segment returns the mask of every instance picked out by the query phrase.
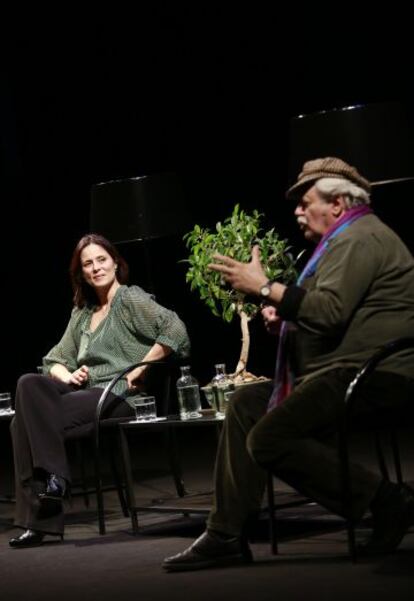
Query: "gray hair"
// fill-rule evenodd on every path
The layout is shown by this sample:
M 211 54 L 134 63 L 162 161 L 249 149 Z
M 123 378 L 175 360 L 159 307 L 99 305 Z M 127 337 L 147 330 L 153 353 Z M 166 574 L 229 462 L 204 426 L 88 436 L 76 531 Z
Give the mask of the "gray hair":
M 349 209 L 357 206 L 370 204 L 370 197 L 369 193 L 359 186 L 351 182 L 350 180 L 341 178 L 329 178 L 331 177 L 318 179 L 314 185 L 325 201 L 329 201 L 332 197 L 339 196 L 343 196 L 345 200 L 346 204 Z

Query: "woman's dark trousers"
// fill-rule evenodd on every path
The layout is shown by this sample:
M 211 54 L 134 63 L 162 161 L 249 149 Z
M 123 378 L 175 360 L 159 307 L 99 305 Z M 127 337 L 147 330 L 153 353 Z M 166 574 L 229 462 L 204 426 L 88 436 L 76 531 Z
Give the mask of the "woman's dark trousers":
M 38 496 L 46 473 L 53 473 L 64 478 L 70 483 L 71 477 L 65 447 L 65 434 L 72 429 L 93 423 L 97 404 L 103 388 L 96 388 L 75 390 L 72 386 L 46 376 L 35 374 L 26 374 L 19 379 L 15 397 L 15 416 L 11 424 L 11 432 L 13 444 L 15 469 L 15 486 L 16 502 L 15 525 L 23 528 L 27 528 L 53 534 L 62 534 L 64 527 L 63 511 L 56 516 L 45 518 L 40 516 Z

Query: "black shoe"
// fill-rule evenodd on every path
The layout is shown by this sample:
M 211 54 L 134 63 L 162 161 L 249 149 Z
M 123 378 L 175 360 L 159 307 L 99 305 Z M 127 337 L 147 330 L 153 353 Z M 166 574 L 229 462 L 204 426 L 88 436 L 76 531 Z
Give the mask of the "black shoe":
M 188 548 L 183 552 L 165 559 L 161 567 L 168 571 L 181 571 L 202 569 L 212 566 L 229 564 L 235 562 L 243 562 L 247 563 L 252 561 L 252 555 L 250 550 L 247 545 L 243 545 L 240 537 L 233 537 L 226 539 L 220 537 L 212 531 L 206 531 Z
M 373 531 L 371 536 L 367 542 L 357 547 L 357 553 L 362 556 L 390 553 L 396 549 L 411 526 L 414 525 L 414 491 L 406 485 L 397 485 L 389 484 L 388 493 L 378 500 L 372 508 L 373 522 Z
M 68 490 L 67 483 L 65 479 L 55 474 L 50 474 L 47 480 L 46 487 L 46 491 L 39 494 L 38 497 L 40 502 L 40 506 L 38 516 L 39 518 L 43 519 L 56 516 L 62 511 L 62 506 L 64 498 L 66 498 L 68 494 Z
M 10 539 L 9 542 L 10 547 L 17 548 L 36 546 L 38 546 L 42 544 L 44 538 L 44 534 L 40 532 L 29 529 L 25 530 L 20 536 Z
M 19 548 L 39 546 L 43 544 L 44 537 L 46 536 L 46 533 L 41 532 L 29 529 L 27 529 L 18 537 L 10 539 L 9 542 L 10 547 L 15 548 Z M 56 534 L 55 536 L 59 536 L 61 541 L 63 541 L 63 534 Z

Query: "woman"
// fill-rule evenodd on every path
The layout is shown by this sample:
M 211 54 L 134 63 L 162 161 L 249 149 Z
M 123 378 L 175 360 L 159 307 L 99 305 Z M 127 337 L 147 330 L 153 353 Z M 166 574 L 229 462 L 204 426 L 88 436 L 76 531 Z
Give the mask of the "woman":
M 127 287 L 128 265 L 111 243 L 100 235 L 90 234 L 83 237 L 76 246 L 70 265 L 70 273 L 74 294 L 74 306 L 70 320 L 61 341 L 43 358 L 43 374 L 26 374 L 19 379 L 15 397 L 15 417 L 11 425 L 16 475 L 16 508 L 15 525 L 25 529 L 21 535 L 9 541 L 10 546 L 16 548 L 40 545 L 46 533 L 63 537 L 63 500 L 68 493 L 70 474 L 64 446 L 65 433 L 69 430 L 92 422 L 101 391 L 115 375 L 129 365 L 143 361 L 163 359 L 173 352 L 182 357 L 188 354 L 189 342 L 185 326 L 175 313 L 157 304 L 152 297 L 136 286 Z M 132 371 L 114 387 L 109 410 L 111 416 L 128 415 L 131 410 L 122 398 L 127 389 L 141 388 L 148 366 L 142 366 Z

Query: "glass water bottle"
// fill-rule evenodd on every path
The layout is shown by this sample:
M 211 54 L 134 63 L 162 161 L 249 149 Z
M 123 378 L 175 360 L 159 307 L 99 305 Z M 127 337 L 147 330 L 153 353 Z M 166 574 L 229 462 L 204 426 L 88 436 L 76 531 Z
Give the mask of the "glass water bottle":
M 225 416 L 226 408 L 230 397 L 234 390 L 234 384 L 230 377 L 226 373 L 226 368 L 225 364 L 215 364 L 216 374 L 212 380 L 212 385 L 215 405 L 216 417 L 224 418 Z
M 184 420 L 198 418 L 202 416 L 200 412 L 201 408 L 200 393 L 198 381 L 190 374 L 190 366 L 181 366 L 181 375 L 176 384 L 179 405 L 180 419 Z

